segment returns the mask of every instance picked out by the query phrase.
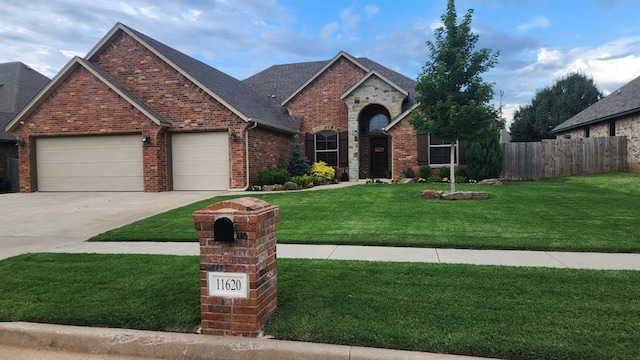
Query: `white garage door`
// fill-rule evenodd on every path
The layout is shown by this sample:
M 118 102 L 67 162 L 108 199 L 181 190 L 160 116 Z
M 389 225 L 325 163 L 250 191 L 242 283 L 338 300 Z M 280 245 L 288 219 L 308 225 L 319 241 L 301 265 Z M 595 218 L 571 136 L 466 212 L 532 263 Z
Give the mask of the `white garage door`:
M 143 182 L 142 145 L 140 135 L 127 135 L 125 136 L 97 136 L 75 137 L 41 138 L 36 140 L 37 186 L 39 191 L 143 191 Z
M 226 132 L 211 132 L 209 133 L 189 133 L 172 135 L 172 156 L 173 190 L 227 190 L 229 186 L 229 160 L 228 137 Z

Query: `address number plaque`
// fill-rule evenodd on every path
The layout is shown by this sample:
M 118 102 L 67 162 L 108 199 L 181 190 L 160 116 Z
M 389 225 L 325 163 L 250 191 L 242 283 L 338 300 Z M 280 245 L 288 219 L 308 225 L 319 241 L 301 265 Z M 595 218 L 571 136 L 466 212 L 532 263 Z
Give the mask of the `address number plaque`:
M 249 290 L 248 273 L 216 272 L 207 272 L 208 286 L 208 295 L 213 296 L 229 298 L 249 298 Z

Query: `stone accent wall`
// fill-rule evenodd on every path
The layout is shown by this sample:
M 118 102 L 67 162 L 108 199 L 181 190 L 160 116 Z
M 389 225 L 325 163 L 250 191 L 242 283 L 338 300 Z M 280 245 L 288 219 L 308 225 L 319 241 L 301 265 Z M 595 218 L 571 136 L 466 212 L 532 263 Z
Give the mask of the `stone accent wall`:
M 627 136 L 629 166 L 632 171 L 640 171 L 640 114 L 636 114 L 616 121 L 616 136 Z
M 360 176 L 359 171 L 364 169 L 367 174 L 371 173 L 368 164 L 363 162 L 369 158 L 369 137 L 359 133 L 360 123 L 360 114 L 363 109 L 370 105 L 375 104 L 380 105 L 386 108 L 391 119 L 400 114 L 405 96 L 383 80 L 376 76 L 371 76 L 350 93 L 344 100 L 348 108 L 348 114 L 349 134 L 354 136 L 349 136 L 349 176 L 350 180 L 357 180 Z
M 601 137 L 610 136 L 609 131 L 609 126 L 608 122 L 603 124 L 599 124 L 591 126 L 589 130 L 589 136 L 592 137 Z

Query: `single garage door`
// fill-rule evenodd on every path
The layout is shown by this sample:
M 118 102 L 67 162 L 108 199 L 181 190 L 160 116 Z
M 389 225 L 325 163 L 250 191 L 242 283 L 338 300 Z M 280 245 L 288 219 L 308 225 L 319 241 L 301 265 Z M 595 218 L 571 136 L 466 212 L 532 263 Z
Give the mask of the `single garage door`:
M 226 132 L 210 132 L 208 133 L 189 133 L 172 135 L 172 158 L 173 190 L 229 190 L 229 161 L 228 136 Z
M 143 191 L 143 163 L 141 139 L 139 135 L 126 135 L 124 136 L 97 136 L 75 137 L 41 138 L 36 140 L 37 187 L 39 191 Z

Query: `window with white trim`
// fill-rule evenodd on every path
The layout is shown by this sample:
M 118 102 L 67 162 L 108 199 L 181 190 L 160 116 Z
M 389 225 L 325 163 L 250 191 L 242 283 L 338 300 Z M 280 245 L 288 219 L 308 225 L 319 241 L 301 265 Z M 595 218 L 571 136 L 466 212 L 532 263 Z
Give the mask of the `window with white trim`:
M 338 167 L 338 133 L 331 131 L 323 131 L 316 134 L 315 137 L 315 162 L 324 161 L 328 165 L 334 167 Z
M 449 165 L 450 163 L 451 142 L 446 140 L 439 139 L 434 137 L 429 137 L 429 161 L 430 165 Z M 458 144 L 456 141 L 454 156 L 454 163 L 457 164 L 458 162 Z

